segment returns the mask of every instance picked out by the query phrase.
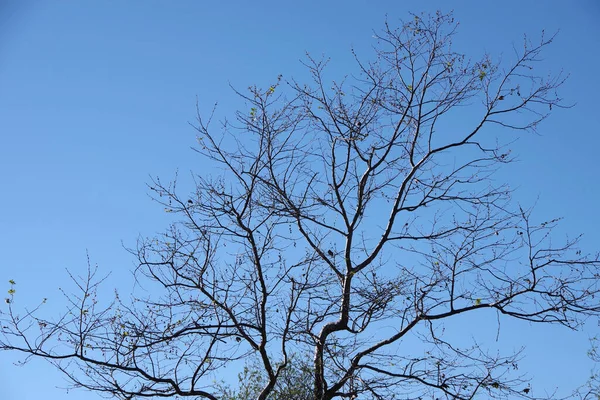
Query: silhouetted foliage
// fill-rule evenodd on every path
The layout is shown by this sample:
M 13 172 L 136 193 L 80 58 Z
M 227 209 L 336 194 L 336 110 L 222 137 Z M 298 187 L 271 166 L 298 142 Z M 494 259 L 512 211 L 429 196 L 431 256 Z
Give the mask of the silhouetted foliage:
M 311 400 L 314 398 L 313 391 L 313 372 L 310 365 L 304 360 L 291 356 L 289 366 L 282 371 L 272 392 L 268 395 L 267 399 L 274 400 L 286 399 L 303 400 Z M 232 389 L 227 385 L 223 385 L 221 390 L 224 394 L 221 400 L 252 400 L 258 398 L 268 380 L 268 377 L 261 364 L 255 363 L 245 366 L 243 371 L 239 375 L 239 384 L 237 389 Z

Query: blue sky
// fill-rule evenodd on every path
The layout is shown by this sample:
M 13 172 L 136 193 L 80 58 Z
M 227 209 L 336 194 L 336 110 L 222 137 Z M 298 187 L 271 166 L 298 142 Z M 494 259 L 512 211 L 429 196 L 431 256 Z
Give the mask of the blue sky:
M 14 278 L 19 295 L 26 299 L 49 297 L 49 305 L 60 311 L 61 300 L 58 288 L 67 285 L 66 267 L 76 273 L 85 271 L 87 250 L 102 272 L 112 272 L 108 284 L 126 289 L 133 285 L 128 274 L 134 261 L 122 246 L 133 246 L 138 235 L 151 235 L 164 229 L 168 221 L 160 206 L 149 200 L 146 185 L 150 175 L 170 179 L 178 168 L 182 173 L 206 168 L 189 148 L 195 144 L 195 132 L 187 123 L 194 120 L 196 96 L 205 111 L 217 100 L 223 113 L 239 105 L 228 85 L 244 88 L 251 84 L 268 85 L 280 74 L 302 77 L 301 60 L 305 51 L 333 58 L 331 76 L 344 75 L 352 46 L 368 57 L 374 29 L 379 29 L 386 17 L 392 23 L 412 12 L 453 10 L 461 24 L 455 45 L 475 58 L 485 52 L 512 56 L 512 45 L 521 45 L 524 32 L 537 39 L 541 30 L 560 33 L 540 64 L 539 73 L 564 70 L 570 77 L 560 94 L 576 107 L 556 111 L 540 128 L 540 135 L 526 135 L 515 145 L 521 160 L 502 173 L 517 190 L 517 199 L 528 205 L 538 200 L 536 215 L 544 217 L 565 216 L 564 232 L 585 233 L 584 244 L 592 251 L 600 242 L 598 206 L 599 86 L 597 41 L 600 36 L 600 4 L 596 1 L 459 1 L 455 2 L 361 1 L 246 2 L 170 1 L 33 1 L 11 0 L 0 2 L 0 253 L 0 289 Z M 535 384 L 549 388 L 583 382 L 591 367 L 585 355 L 593 329 L 580 333 L 521 324 L 502 327 L 508 343 L 528 344 L 527 359 L 521 364 L 536 376 Z M 99 399 L 99 395 L 61 390 L 66 384 L 48 363 L 34 362 L 18 369 L 10 363 L 22 358 L 0 352 L 0 399 Z

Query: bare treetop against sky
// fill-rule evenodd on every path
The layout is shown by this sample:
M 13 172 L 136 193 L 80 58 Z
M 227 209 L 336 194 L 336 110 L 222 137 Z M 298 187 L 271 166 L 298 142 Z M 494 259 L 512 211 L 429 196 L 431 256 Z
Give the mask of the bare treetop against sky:
M 5 286 L 0 318 L 9 332 L 11 306 L 17 314 L 43 303 L 43 317 L 27 335 L 48 334 L 49 327 L 74 327 L 57 320 L 69 302 L 60 292 L 77 292 L 66 268 L 77 278 L 87 275 L 86 250 L 101 277 L 111 272 L 95 294 L 79 298 L 98 305 L 74 304 L 73 322 L 83 323 L 42 352 L 81 349 L 81 357 L 104 361 L 87 372 L 100 388 L 111 388 L 111 376 L 136 379 L 111 390 L 152 395 L 165 389 L 211 397 L 213 378 L 234 382 L 246 356 L 254 353 L 272 376 L 289 353 L 308 351 L 308 362 L 315 372 L 314 390 L 324 398 L 337 394 L 417 396 L 466 396 L 478 390 L 482 399 L 505 392 L 508 397 L 567 395 L 589 377 L 588 338 L 598 331 L 595 319 L 576 332 L 559 325 L 573 326 L 597 305 L 596 265 L 581 258 L 598 250 L 597 165 L 600 78 L 596 74 L 599 7 L 596 2 L 459 2 L 449 18 L 445 2 L 306 2 L 299 4 L 272 2 L 88 2 L 8 2 L 0 5 L 0 167 L 5 196 L 0 197 L 0 276 Z M 34 359 L 23 367 L 12 365 L 25 355 L 2 351 L 0 355 L 0 399 L 99 399 L 99 393 L 58 389 L 70 386 L 51 364 Z M 175 383 L 137 376 L 136 363 L 160 372 L 179 371 Z M 131 295 L 156 301 L 134 319 L 125 308 Z M 27 348 L 15 335 L 0 336 L 0 342 Z M 452 18 L 459 23 L 451 48 L 445 34 L 452 31 Z M 474 342 L 468 366 L 460 349 Z M 120 298 L 104 315 L 96 313 L 115 299 L 114 287 Z M 221 119 L 231 122 L 221 143 Z M 177 220 L 186 223 L 164 234 L 164 229 Z M 216 100 L 219 104 L 210 126 L 207 122 Z M 176 359 L 186 359 L 190 367 L 173 366 Z M 548 228 L 554 228 L 551 241 L 543 238 Z M 518 361 L 509 357 L 525 345 Z M 169 184 L 178 170 L 178 188 Z M 560 30 L 551 44 L 538 47 Z M 554 326 L 530 321 L 558 321 Z M 137 267 L 137 284 L 129 273 Z M 409 12 L 434 16 L 414 18 Z M 411 24 L 401 34 L 402 20 Z

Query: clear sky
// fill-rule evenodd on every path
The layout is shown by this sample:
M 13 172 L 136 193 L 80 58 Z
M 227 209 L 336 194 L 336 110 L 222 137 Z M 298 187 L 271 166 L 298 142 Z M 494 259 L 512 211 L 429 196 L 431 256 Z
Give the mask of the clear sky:
M 530 206 L 538 198 L 536 215 L 544 217 L 565 216 L 564 232 L 585 233 L 584 243 L 590 251 L 599 248 L 598 182 L 600 138 L 599 77 L 600 2 L 593 0 L 569 1 L 404 1 L 400 0 L 340 1 L 126 1 L 122 0 L 54 1 L 0 0 L 0 290 L 9 290 L 8 279 L 16 280 L 18 295 L 26 299 L 49 298 L 49 311 L 59 311 L 63 303 L 57 288 L 67 285 L 66 267 L 76 273 L 86 271 L 86 250 L 102 272 L 113 272 L 107 284 L 129 289 L 133 284 L 128 274 L 134 261 L 122 246 L 134 246 L 138 235 L 151 235 L 164 229 L 168 221 L 160 206 L 148 199 L 146 184 L 150 175 L 170 179 L 176 170 L 201 172 L 204 167 L 190 148 L 195 142 L 195 132 L 187 123 L 194 120 L 196 95 L 205 111 L 217 100 L 223 113 L 236 103 L 228 85 L 244 88 L 252 84 L 269 85 L 279 73 L 287 77 L 303 75 L 299 61 L 305 52 L 333 57 L 331 76 L 343 75 L 351 46 L 368 56 L 373 32 L 381 27 L 386 17 L 392 23 L 412 12 L 453 10 L 461 25 L 456 41 L 458 48 L 476 58 L 485 52 L 512 57 L 512 45 L 521 45 L 524 32 L 536 39 L 542 30 L 560 33 L 540 64 L 539 74 L 563 70 L 571 76 L 560 94 L 575 108 L 557 111 L 540 128 L 540 136 L 526 135 L 516 145 L 521 161 L 502 174 L 517 190 L 517 199 Z M 591 366 L 586 357 L 587 339 L 597 327 L 581 333 L 522 324 L 503 327 L 502 335 L 528 346 L 522 366 L 534 374 L 536 387 L 574 386 L 585 381 Z M 0 352 L 0 400 L 99 399 L 97 394 L 63 391 L 66 383 L 52 366 L 38 361 L 19 368 L 11 363 L 22 358 Z

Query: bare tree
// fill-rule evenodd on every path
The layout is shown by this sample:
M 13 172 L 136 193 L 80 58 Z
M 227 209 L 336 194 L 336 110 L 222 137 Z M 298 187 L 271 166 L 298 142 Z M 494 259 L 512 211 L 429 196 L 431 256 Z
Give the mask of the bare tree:
M 598 363 L 600 363 L 600 356 L 598 344 L 598 337 L 596 336 L 590 340 L 591 344 L 591 348 L 588 352 L 588 356 L 595 363 L 587 383 L 576 392 L 577 398 L 584 400 L 596 400 L 600 399 L 600 373 L 598 369 Z
M 541 51 L 553 40 L 544 37 L 536 44 L 526 40 L 510 65 L 487 56 L 474 62 L 450 47 L 456 26 L 451 15 L 415 16 L 398 29 L 387 25 L 377 39 L 374 58 L 368 62 L 355 54 L 357 72 L 332 83 L 325 76 L 327 61 L 306 56 L 305 66 L 310 75 L 309 84 L 281 77 L 271 86 L 237 93 L 248 105 L 231 120 L 217 124 L 197 113 L 198 152 L 218 173 L 194 176 L 195 191 L 180 193 L 176 181 L 166 184 L 157 179 L 149 185 L 157 201 L 180 218 L 162 236 L 140 241 L 132 252 L 139 261 L 134 278 L 149 294 L 101 306 L 93 267 L 84 278 L 75 278 L 81 291 L 67 297 L 71 307 L 56 321 L 41 317 L 38 309 L 17 312 L 14 296 L 3 311 L 1 348 L 48 359 L 67 375 L 74 385 L 123 399 L 161 397 L 226 398 L 221 385 L 214 383 L 217 374 L 249 361 L 257 363 L 263 380 L 255 399 L 272 398 L 294 364 L 290 354 L 312 354 L 309 371 L 313 399 L 536 398 L 517 365 L 520 354 L 497 354 L 478 344 L 457 342 L 443 333 L 443 324 L 459 315 L 497 314 L 499 320 L 509 318 L 577 328 L 584 319 L 599 315 L 599 255 L 587 255 L 578 248 L 578 237 L 560 244 L 549 235 L 559 219 L 535 223 L 529 210 L 513 204 L 509 187 L 494 180 L 497 169 L 513 160 L 509 147 L 516 134 L 533 130 L 561 100 L 555 92 L 563 82 L 563 76 L 542 78 L 533 71 Z

